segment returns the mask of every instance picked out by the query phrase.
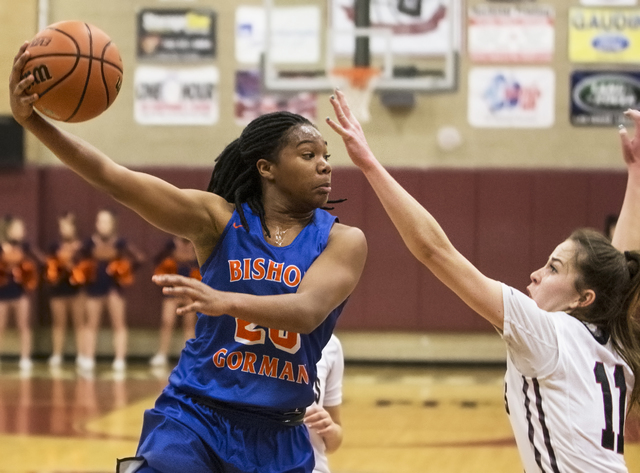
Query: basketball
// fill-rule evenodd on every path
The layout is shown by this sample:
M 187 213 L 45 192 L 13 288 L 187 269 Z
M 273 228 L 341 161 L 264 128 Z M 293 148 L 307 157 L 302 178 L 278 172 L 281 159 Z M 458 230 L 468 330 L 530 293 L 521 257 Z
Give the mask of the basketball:
M 31 54 L 23 69 L 22 76 L 33 75 L 35 80 L 26 93 L 37 93 L 39 97 L 33 106 L 40 112 L 50 118 L 65 122 L 81 122 L 94 118 L 103 112 L 114 102 L 121 88 L 123 77 L 123 66 L 119 51 L 108 35 L 98 28 L 82 21 L 64 21 L 50 25 L 38 33 L 31 41 L 27 49 Z

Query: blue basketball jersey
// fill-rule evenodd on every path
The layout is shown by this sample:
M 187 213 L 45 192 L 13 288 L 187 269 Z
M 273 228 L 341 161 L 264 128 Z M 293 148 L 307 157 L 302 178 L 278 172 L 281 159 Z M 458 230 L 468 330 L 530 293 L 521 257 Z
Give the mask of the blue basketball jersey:
M 198 314 L 195 339 L 190 340 L 182 351 L 180 359 L 169 379 L 170 384 L 181 391 L 226 402 L 286 410 L 309 406 L 314 401 L 313 386 L 316 376 L 316 364 L 320 358 L 322 349 L 331 336 L 337 319 L 343 308 L 344 303 L 331 312 L 322 324 L 309 334 L 301 334 L 263 327 L 224 315 L 215 317 Z M 306 271 L 326 247 L 330 230 L 337 219 L 324 210 L 316 209 L 312 220 L 287 247 L 275 247 L 265 240 L 260 220 L 247 205 L 242 204 L 249 229 L 244 228 L 236 210 L 232 216 L 212 253 L 201 268 L 202 281 L 217 290 L 262 295 L 295 293 Z

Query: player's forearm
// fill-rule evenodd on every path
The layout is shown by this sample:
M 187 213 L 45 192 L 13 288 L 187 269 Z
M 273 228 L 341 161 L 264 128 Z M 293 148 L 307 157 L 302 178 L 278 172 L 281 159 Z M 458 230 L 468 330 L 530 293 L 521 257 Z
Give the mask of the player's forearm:
M 265 327 L 292 332 L 307 334 L 311 332 L 320 325 L 328 315 L 330 310 L 323 309 L 321 305 L 298 293 L 265 296 L 237 293 L 223 293 L 225 313 L 239 319 Z
M 334 422 L 328 432 L 322 434 L 323 441 L 325 445 L 326 453 L 332 453 L 336 451 L 341 446 L 343 439 L 343 431 L 342 427 L 338 424 Z
M 630 170 L 627 181 L 627 185 L 623 203 L 614 234 L 612 244 L 621 251 L 632 250 L 640 250 L 640 173 Z
M 22 125 L 35 136 L 60 160 L 92 185 L 113 195 L 117 194 L 118 172 L 119 166 L 98 150 L 83 140 L 54 126 L 34 112 Z
M 454 249 L 443 230 L 431 214 L 396 181 L 381 164 L 376 161 L 362 169 L 383 206 L 408 248 L 416 258 L 431 269 L 435 259 L 443 253 Z

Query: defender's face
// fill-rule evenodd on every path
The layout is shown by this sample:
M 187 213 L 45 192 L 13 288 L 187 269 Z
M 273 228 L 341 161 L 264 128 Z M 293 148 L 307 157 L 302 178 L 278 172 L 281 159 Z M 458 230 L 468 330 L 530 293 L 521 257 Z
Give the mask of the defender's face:
M 574 241 L 566 240 L 555 248 L 545 266 L 532 273 L 530 277 L 531 282 L 527 289 L 531 297 L 541 309 L 548 311 L 566 311 L 577 307 L 580 296 L 575 287 L 575 283 L 577 275 L 573 262 L 576 250 Z
M 96 221 L 96 230 L 99 235 L 103 237 L 108 237 L 112 235 L 115 231 L 115 221 L 113 216 L 110 212 L 106 211 L 101 211 L 97 214 Z
M 317 208 L 324 206 L 327 202 L 331 189 L 331 167 L 328 161 L 327 144 L 317 129 L 309 125 L 303 125 L 291 130 L 287 144 L 280 152 L 278 161 L 274 166 L 274 175 L 276 179 L 276 183 L 281 192 L 290 197 L 290 201 Z

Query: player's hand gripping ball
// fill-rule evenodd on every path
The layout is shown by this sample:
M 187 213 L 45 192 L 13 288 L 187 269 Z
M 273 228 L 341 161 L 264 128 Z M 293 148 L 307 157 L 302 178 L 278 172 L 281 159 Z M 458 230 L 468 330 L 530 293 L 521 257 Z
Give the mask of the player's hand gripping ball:
M 114 102 L 121 88 L 123 79 L 123 64 L 117 47 L 103 31 L 92 25 L 79 21 L 64 21 L 50 25 L 38 33 L 31 41 L 27 49 L 31 54 L 23 69 L 22 76 L 33 75 L 35 80 L 26 93 L 30 94 L 37 93 L 39 97 L 33 106 L 40 112 L 53 119 L 66 122 L 81 122 L 94 118 L 103 112 Z

